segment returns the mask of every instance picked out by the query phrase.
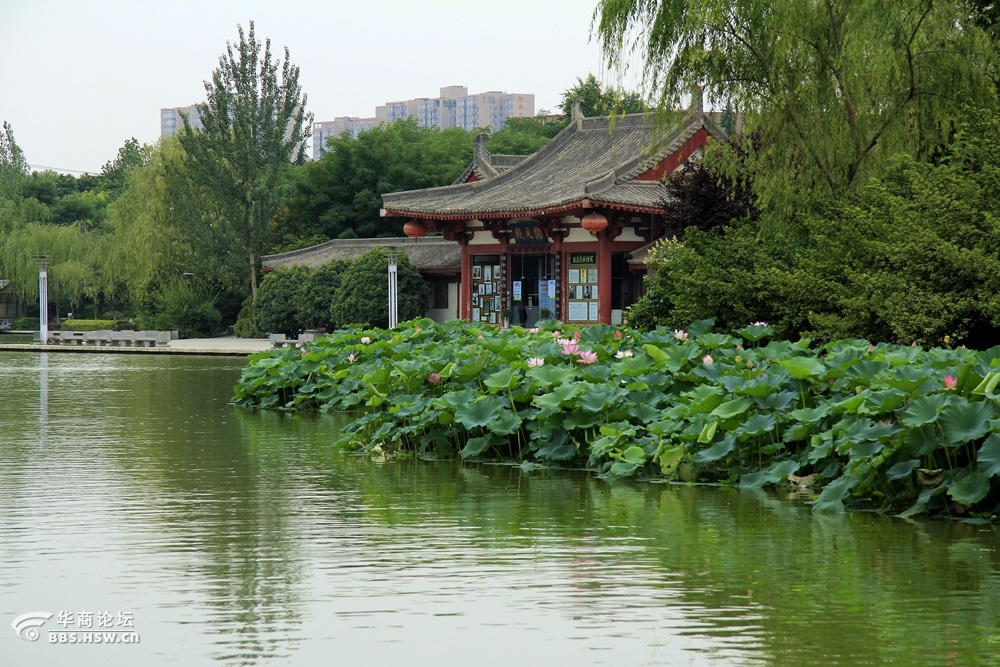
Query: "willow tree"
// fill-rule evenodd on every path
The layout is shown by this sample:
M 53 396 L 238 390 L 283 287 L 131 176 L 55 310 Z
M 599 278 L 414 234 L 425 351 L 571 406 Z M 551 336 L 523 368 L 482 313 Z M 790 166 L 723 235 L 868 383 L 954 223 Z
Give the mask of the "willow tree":
M 989 77 L 995 57 L 988 36 L 960 0 L 601 0 L 595 14 L 596 33 L 610 62 L 626 69 L 637 55 L 642 62 L 644 87 L 660 108 L 677 108 L 692 90 L 703 89 L 712 104 L 732 103 L 742 115 L 744 131 L 759 138 L 758 147 L 747 146 L 756 197 L 765 206 L 787 206 L 804 194 L 848 193 L 879 173 L 889 156 L 902 151 L 920 159 L 935 155 L 947 141 L 968 105 L 992 104 L 995 90 Z
M 205 82 L 207 101 L 196 106 L 203 129 L 195 130 L 186 116 L 180 141 L 189 157 L 189 167 L 193 177 L 209 190 L 215 210 L 211 218 L 223 225 L 233 251 L 243 256 L 254 298 L 257 292 L 257 275 L 260 258 L 267 246 L 268 225 L 281 200 L 280 185 L 284 173 L 301 151 L 311 130 L 311 115 L 305 112 L 306 98 L 299 83 L 299 68 L 290 62 L 286 47 L 284 62 L 271 56 L 270 41 L 258 42 L 252 21 L 247 33 L 238 25 L 239 43 L 229 43 L 210 81 Z

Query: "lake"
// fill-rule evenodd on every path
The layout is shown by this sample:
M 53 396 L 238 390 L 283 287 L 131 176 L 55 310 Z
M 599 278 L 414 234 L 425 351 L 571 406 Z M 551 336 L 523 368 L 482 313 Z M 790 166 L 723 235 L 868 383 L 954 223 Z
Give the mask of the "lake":
M 574 666 L 589 665 L 927 665 L 995 665 L 1000 648 L 1000 542 L 996 526 L 902 520 L 866 513 L 819 517 L 801 500 L 741 490 L 629 481 L 610 483 L 583 472 L 450 462 L 371 460 L 333 451 L 328 444 L 338 429 L 338 418 L 242 412 L 228 404 L 244 361 L 238 358 L 138 355 L 0 352 L 0 666 L 294 665 Z

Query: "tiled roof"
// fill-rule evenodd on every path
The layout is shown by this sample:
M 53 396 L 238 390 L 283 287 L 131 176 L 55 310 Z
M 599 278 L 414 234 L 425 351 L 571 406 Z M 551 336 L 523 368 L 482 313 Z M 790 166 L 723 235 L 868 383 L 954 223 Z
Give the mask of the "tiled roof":
M 721 138 L 722 134 L 705 115 L 689 115 L 666 131 L 654 116 L 645 114 L 614 117 L 585 118 L 575 121 L 535 154 L 492 178 L 463 184 L 382 195 L 387 215 L 442 218 L 536 215 L 543 211 L 573 206 L 585 201 L 655 209 L 667 194 L 664 186 L 658 181 L 636 181 L 635 178 L 678 150 L 702 128 Z
M 415 241 L 406 237 L 391 238 L 349 239 L 335 239 L 310 247 L 278 254 L 264 256 L 261 261 L 264 267 L 275 268 L 297 265 L 304 265 L 314 269 L 336 260 L 354 260 L 375 247 L 395 246 L 398 251 L 406 252 L 411 263 L 421 271 L 432 272 L 442 272 L 459 271 L 461 266 L 461 251 L 458 243 L 438 237 L 426 237 Z

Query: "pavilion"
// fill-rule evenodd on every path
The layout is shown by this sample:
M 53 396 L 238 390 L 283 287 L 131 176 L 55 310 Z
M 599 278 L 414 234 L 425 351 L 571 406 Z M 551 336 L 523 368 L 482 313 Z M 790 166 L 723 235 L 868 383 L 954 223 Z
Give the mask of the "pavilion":
M 622 311 L 642 294 L 641 271 L 630 270 L 630 253 L 643 249 L 666 233 L 662 207 L 668 196 L 664 179 L 703 149 L 711 137 L 724 140 L 725 135 L 697 104 L 670 128 L 651 114 L 585 118 L 575 108 L 571 124 L 533 156 L 503 156 L 509 159 L 490 158 L 483 140 L 477 141 L 474 162 L 456 185 L 383 195 L 384 216 L 409 218 L 403 230 L 413 238 L 436 231 L 462 248 L 458 316 L 471 321 L 532 325 L 536 320 L 551 316 L 574 324 L 621 323 Z

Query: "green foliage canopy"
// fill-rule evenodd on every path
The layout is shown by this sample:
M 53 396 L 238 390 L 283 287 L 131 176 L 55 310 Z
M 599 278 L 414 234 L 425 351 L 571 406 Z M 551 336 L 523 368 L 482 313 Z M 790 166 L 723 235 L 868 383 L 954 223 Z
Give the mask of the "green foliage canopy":
M 272 57 L 269 40 L 258 42 L 252 21 L 247 33 L 238 25 L 239 44 L 228 43 L 210 82 L 205 82 L 207 102 L 197 105 L 203 131 L 193 131 L 186 117 L 180 140 L 189 158 L 189 168 L 196 181 L 205 186 L 215 208 L 215 221 L 227 229 L 229 242 L 243 258 L 252 293 L 256 299 L 259 257 L 267 250 L 269 223 L 281 200 L 279 185 L 311 131 L 311 115 L 304 112 L 307 99 L 299 83 L 299 68 L 290 62 L 288 48 L 283 62 Z
M 388 255 L 383 249 L 375 248 L 354 261 L 342 274 L 341 283 L 331 309 L 332 321 L 335 326 L 342 327 L 348 324 L 383 327 L 388 327 Z M 429 304 L 429 288 L 419 272 L 410 262 L 404 251 L 397 256 L 398 288 L 397 314 L 400 321 L 421 317 L 427 311 Z
M 320 160 L 306 164 L 294 173 L 292 192 L 276 220 L 276 232 L 279 239 L 295 236 L 306 238 L 319 231 L 327 238 L 364 238 L 402 235 L 403 219 L 381 219 L 382 194 L 451 184 L 472 160 L 473 136 L 460 128 L 443 130 L 418 127 L 415 119 L 410 118 L 382 125 L 359 134 L 356 140 L 347 134 L 328 140 L 328 149 Z
M 990 104 L 996 93 L 989 76 L 996 59 L 990 40 L 961 0 L 881 2 L 877 0 L 842 2 L 727 0 L 601 0 L 596 15 L 596 32 L 608 57 L 624 68 L 636 50 L 644 58 L 644 84 L 661 109 L 676 108 L 695 87 L 703 87 L 711 102 L 731 101 L 742 114 L 745 132 L 759 134 L 760 146 L 753 154 L 755 192 L 762 206 L 787 210 L 807 193 L 836 194 L 859 190 L 896 153 L 907 152 L 920 160 L 935 153 L 950 137 L 966 103 Z

